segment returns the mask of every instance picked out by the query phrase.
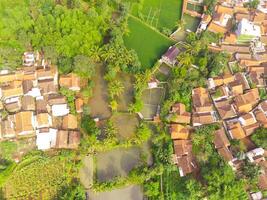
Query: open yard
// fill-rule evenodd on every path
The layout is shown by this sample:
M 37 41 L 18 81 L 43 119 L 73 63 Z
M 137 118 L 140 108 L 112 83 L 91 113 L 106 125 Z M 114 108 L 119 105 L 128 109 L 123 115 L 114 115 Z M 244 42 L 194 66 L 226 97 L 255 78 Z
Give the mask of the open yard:
M 143 92 L 142 99 L 144 103 L 143 109 L 141 111 L 143 118 L 148 120 L 153 119 L 153 118 L 157 113 L 159 106 L 164 98 L 165 93 L 165 89 L 163 88 L 154 88 L 152 89 L 147 89 Z
M 123 139 L 127 139 L 131 137 L 135 134 L 136 128 L 138 126 L 139 122 L 137 116 L 133 115 L 135 114 L 123 113 L 119 113 L 112 116 L 111 120 L 114 124 L 117 129 L 118 129 L 119 137 Z
M 124 38 L 125 44 L 128 49 L 134 49 L 136 52 L 143 67 L 145 68 L 149 68 L 153 66 L 154 64 L 161 56 L 173 43 L 175 42 L 156 31 L 138 19 L 134 17 L 130 16 L 128 20 L 129 29 L 130 31 L 129 35 L 125 36 Z
M 108 104 L 108 100 L 107 83 L 104 79 L 105 70 L 105 66 L 103 65 L 98 65 L 95 70 L 96 70 L 95 76 L 93 78 L 94 85 L 93 92 L 93 96 L 89 101 L 88 103 L 90 107 L 90 113 L 91 117 L 95 118 L 106 119 L 110 117 L 111 116 L 111 112 Z
M 148 24 L 160 30 L 163 28 L 167 28 L 171 30 L 175 28 L 176 23 L 181 17 L 182 7 L 183 1 L 181 0 L 144 0 L 138 8 L 137 4 L 133 4 L 132 9 L 132 14 L 138 17 Z

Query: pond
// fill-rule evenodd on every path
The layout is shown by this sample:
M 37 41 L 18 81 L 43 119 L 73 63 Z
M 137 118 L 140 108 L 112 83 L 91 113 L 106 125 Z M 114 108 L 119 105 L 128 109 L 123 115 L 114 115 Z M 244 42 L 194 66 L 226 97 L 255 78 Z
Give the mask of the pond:
M 127 139 L 133 136 L 139 123 L 138 117 L 134 114 L 124 113 L 117 113 L 111 117 L 111 121 L 113 122 L 115 127 L 117 128 L 119 136 L 119 138 L 123 139 Z
M 98 154 L 96 160 L 96 167 L 97 165 L 96 176 L 99 182 L 109 180 L 117 176 L 127 176 L 128 173 L 136 166 L 141 162 L 140 155 L 141 152 L 139 148 L 135 147 L 132 148 L 125 149 L 119 148 L 121 149 L 115 149 L 111 151 Z
M 133 88 L 134 81 L 134 77 L 129 74 L 124 73 L 120 73 L 117 75 L 117 79 L 121 81 L 124 87 L 124 91 L 122 95 L 121 95 L 117 98 L 118 102 L 118 111 L 121 112 L 127 112 L 128 110 L 128 106 L 133 102 L 134 98 L 134 86 Z
M 88 103 L 90 108 L 90 114 L 92 118 L 96 118 L 105 119 L 109 118 L 111 115 L 111 111 L 109 107 L 108 96 L 107 86 L 107 82 L 104 79 L 105 70 L 105 66 L 102 64 L 100 64 L 96 66 L 96 71 L 95 75 L 92 80 L 94 83 L 93 93 L 93 97 L 90 99 Z
M 143 200 L 143 194 L 142 187 L 138 185 L 133 185 L 120 189 L 118 189 L 107 192 L 95 193 L 89 190 L 87 192 L 90 200 Z

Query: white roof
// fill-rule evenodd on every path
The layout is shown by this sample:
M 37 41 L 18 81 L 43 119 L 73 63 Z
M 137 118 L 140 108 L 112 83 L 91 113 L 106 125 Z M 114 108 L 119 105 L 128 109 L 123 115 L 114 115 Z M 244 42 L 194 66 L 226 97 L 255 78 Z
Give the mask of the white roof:
M 252 22 L 248 21 L 248 20 L 244 18 L 239 22 L 238 27 L 236 33 L 239 37 L 241 35 L 245 35 L 259 37 L 261 36 L 261 31 L 260 26 L 256 25 Z
M 63 116 L 68 114 L 69 113 L 69 109 L 67 105 L 68 104 L 61 104 L 57 105 L 52 105 L 52 115 L 55 116 Z
M 55 147 L 57 134 L 57 129 L 53 129 L 51 128 L 50 127 L 49 132 L 45 132 L 39 133 L 39 131 L 37 131 L 37 135 L 36 144 L 39 150 L 45 150 L 49 149 L 53 147 Z
M 41 95 L 41 93 L 39 88 L 31 88 L 33 89 L 26 94 L 27 95 L 37 98 L 36 97 L 42 96 Z

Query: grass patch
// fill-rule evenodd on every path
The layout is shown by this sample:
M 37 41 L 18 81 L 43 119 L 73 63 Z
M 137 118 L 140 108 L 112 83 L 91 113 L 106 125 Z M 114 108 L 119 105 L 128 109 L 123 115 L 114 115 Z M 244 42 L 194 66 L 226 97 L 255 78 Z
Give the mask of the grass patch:
M 132 14 L 138 17 L 148 24 L 154 27 L 159 29 L 166 28 L 173 30 L 175 26 L 177 21 L 181 18 L 182 7 L 183 1 L 181 0 L 145 0 L 139 5 L 141 6 L 137 6 L 135 3 L 132 7 Z
M 161 56 L 174 42 L 151 28 L 141 21 L 131 16 L 130 16 L 128 20 L 128 24 L 130 32 L 130 34 L 129 35 L 124 37 L 125 44 L 128 49 L 134 49 L 136 52 L 140 60 L 143 67 L 145 68 L 149 68 L 153 66 L 154 64 Z
M 189 29 L 190 31 L 194 32 L 196 31 L 199 24 L 201 20 L 200 18 L 189 16 L 191 15 L 184 14 L 183 18 L 185 22 L 185 29 Z

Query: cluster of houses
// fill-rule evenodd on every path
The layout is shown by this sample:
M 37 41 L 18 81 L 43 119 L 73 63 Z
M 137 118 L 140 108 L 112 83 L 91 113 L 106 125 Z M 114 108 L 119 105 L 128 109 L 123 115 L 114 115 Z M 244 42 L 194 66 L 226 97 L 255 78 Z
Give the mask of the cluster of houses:
M 54 148 L 77 148 L 80 142 L 80 133 L 78 127 L 77 113 L 82 113 L 83 99 L 78 97 L 75 99 L 76 113 L 70 113 L 70 109 L 66 97 L 61 95 L 59 91 L 60 87 L 64 87 L 77 92 L 80 90 L 81 81 L 79 77 L 73 73 L 66 75 L 59 76 L 57 67 L 51 64 L 45 60 L 43 55 L 39 53 L 25 52 L 23 56 L 23 65 L 14 71 L 8 70 L 0 70 L 0 116 L 1 120 L 0 127 L 0 140 L 7 140 L 29 138 L 36 138 L 36 145 L 38 149 L 43 150 Z
M 178 165 L 181 177 L 198 171 L 198 165 L 192 153 L 192 145 L 190 137 L 193 133 L 195 128 L 199 126 L 215 123 L 221 124 L 221 128 L 214 133 L 214 145 L 218 152 L 227 163 L 237 172 L 244 166 L 245 160 L 260 166 L 261 170 L 258 185 L 261 190 L 267 190 L 267 171 L 266 150 L 260 147 L 256 147 L 251 138 L 257 128 L 267 127 L 266 73 L 267 71 L 267 54 L 266 50 L 267 38 L 267 0 L 260 0 L 257 9 L 253 9 L 243 5 L 249 2 L 248 0 L 226 0 L 222 1 L 218 1 L 212 16 L 203 14 L 197 32 L 207 31 L 222 35 L 222 40 L 217 44 L 213 43 L 209 45 L 209 50 L 215 52 L 227 52 L 232 56 L 228 66 L 229 70 L 220 76 L 209 78 L 207 81 L 207 88 L 195 88 L 192 92 L 192 109 L 191 113 L 187 112 L 183 103 L 175 103 L 171 108 L 168 117 L 170 124 L 170 132 L 174 147 L 174 162 Z M 162 56 L 162 61 L 170 65 L 174 66 L 179 52 L 176 47 L 172 47 Z M 231 145 L 231 141 L 238 141 L 243 144 L 245 148 L 244 152 L 237 152 L 233 145 Z M 251 199 L 262 199 L 262 193 L 253 193 Z M 202 3 L 199 0 L 194 3 Z M 186 1 L 187 4 L 192 1 Z

